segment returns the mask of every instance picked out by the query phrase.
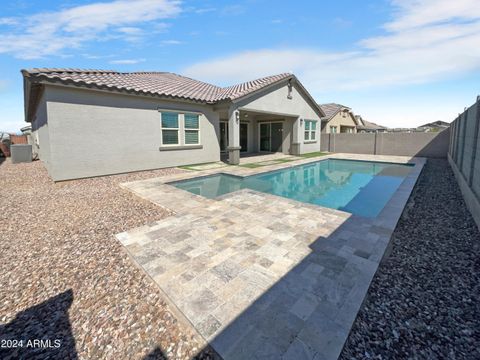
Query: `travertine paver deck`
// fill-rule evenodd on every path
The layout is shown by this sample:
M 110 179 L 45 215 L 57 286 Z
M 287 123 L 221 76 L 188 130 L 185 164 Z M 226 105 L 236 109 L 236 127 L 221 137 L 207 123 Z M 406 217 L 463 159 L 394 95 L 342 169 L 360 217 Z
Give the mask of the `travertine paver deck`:
M 244 189 L 213 200 L 204 198 L 170 186 L 165 182 L 219 172 L 247 175 L 319 160 L 310 159 L 263 167 L 259 170 L 234 167 L 171 176 L 124 184 L 126 188 L 151 201 L 175 211 L 176 215 L 152 224 L 116 235 L 137 263 L 147 272 L 202 336 L 226 359 L 268 357 L 332 359 L 338 356 L 373 276 L 388 244 L 392 232 L 424 163 L 423 159 L 411 159 L 416 165 L 378 217 L 369 219 L 330 209 Z M 404 162 L 409 158 L 334 154 L 336 158 L 350 158 Z
M 188 169 L 195 170 L 208 170 L 220 168 L 227 166 L 227 164 L 223 162 L 219 161 L 219 162 L 208 163 L 204 164 L 198 164 L 190 165 L 189 164 Z
M 273 161 L 284 160 L 288 159 L 290 160 L 299 159 L 300 157 L 285 154 L 281 153 L 265 154 L 260 153 L 256 154 L 250 154 L 244 155 L 240 157 L 240 163 L 241 165 L 254 163 Z

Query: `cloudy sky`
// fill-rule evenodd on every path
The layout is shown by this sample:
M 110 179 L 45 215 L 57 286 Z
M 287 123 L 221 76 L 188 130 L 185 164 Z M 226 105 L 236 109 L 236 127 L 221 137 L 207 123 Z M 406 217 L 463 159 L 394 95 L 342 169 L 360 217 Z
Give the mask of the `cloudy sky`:
M 319 103 L 334 102 L 345 104 L 368 120 L 390 127 L 411 127 L 435 120 L 451 121 L 480 94 L 480 8 L 478 0 L 465 0 L 291 1 L 258 0 L 216 1 L 133 0 L 101 1 L 18 1 L 3 1 L 0 6 L 0 131 L 15 131 L 24 126 L 22 80 L 19 69 L 37 67 L 57 67 L 111 69 L 121 71 L 171 71 L 223 86 L 282 72 L 294 72 Z

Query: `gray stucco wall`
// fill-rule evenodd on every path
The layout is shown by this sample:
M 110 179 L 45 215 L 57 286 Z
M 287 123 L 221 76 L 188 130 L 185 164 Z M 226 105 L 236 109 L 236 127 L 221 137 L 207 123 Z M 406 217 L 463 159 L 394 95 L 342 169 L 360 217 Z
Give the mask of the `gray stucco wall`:
M 385 155 L 392 155 L 413 156 L 439 158 L 446 158 L 449 146 L 450 136 L 450 130 L 449 129 L 436 133 L 376 133 L 338 134 L 322 134 L 321 147 L 322 151 L 353 153 Z
M 51 167 L 50 148 L 50 144 L 49 129 L 47 111 L 47 104 L 45 100 L 45 92 L 41 97 L 34 117 L 32 123 L 32 151 L 34 156 L 38 156 L 44 163 L 49 172 Z
M 153 98 L 115 94 L 111 93 L 54 86 L 46 86 L 45 95 L 48 111 L 51 166 L 49 170 L 51 176 L 55 181 L 151 169 L 170 167 L 195 163 L 213 162 L 220 159 L 219 143 L 217 135 L 219 131 L 219 117 L 209 106 L 160 100 Z M 200 117 L 200 134 L 202 149 L 159 151 L 161 143 L 160 116 L 158 108 L 181 111 L 187 111 L 203 113 Z
M 464 111 L 451 125 L 451 141 L 448 159 L 468 207 L 480 230 L 480 97 L 478 97 L 476 103 Z
M 277 114 L 285 119 L 284 131 L 284 142 L 283 151 L 288 153 L 285 149 L 290 148 L 292 142 L 295 142 L 294 135 L 293 126 L 299 126 L 298 130 L 300 147 L 300 153 L 306 153 L 320 151 L 320 118 L 306 96 L 298 89 L 296 85 L 292 86 L 291 98 L 288 98 L 288 88 L 287 84 L 282 84 L 243 100 L 237 104 L 242 110 L 264 113 L 272 113 L 272 119 L 279 118 L 274 116 Z M 317 136 L 315 142 L 304 142 L 304 131 L 305 121 L 300 126 L 300 122 L 293 121 L 298 117 L 305 120 L 314 120 L 316 123 Z M 289 136 L 288 145 L 285 141 Z

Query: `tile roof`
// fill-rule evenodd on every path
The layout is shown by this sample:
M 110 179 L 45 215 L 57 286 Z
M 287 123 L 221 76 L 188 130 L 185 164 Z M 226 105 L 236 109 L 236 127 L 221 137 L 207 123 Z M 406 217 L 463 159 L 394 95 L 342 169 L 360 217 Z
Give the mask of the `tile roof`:
M 340 104 L 332 103 L 328 103 L 324 104 L 319 104 L 320 107 L 325 114 L 326 115 L 325 118 L 330 119 L 338 112 L 342 109 L 346 109 L 350 110 L 350 108 Z
M 270 76 L 224 88 L 169 72 L 138 72 L 124 73 L 111 70 L 95 70 L 44 68 L 35 68 L 21 71 L 24 77 L 53 82 L 58 81 L 65 84 L 98 88 L 108 90 L 120 90 L 146 94 L 164 96 L 209 103 L 214 103 L 225 100 L 235 100 L 284 79 L 294 77 L 289 73 Z
M 292 74 L 288 73 L 284 73 L 275 75 L 262 78 L 223 88 L 220 94 L 220 98 L 222 99 L 226 98 L 232 100 L 239 98 L 276 82 L 292 76 Z
M 387 129 L 386 127 L 370 122 L 362 119 L 362 121 L 363 125 L 358 126 L 359 129 L 369 129 L 376 130 L 383 129 Z

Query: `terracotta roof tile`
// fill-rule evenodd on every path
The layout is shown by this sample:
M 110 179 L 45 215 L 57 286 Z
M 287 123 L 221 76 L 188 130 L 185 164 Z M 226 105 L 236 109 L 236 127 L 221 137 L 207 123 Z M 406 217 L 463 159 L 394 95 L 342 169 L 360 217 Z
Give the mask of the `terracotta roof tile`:
M 325 114 L 325 118 L 329 119 L 333 117 L 336 113 L 342 109 L 346 109 L 349 110 L 351 109 L 343 105 L 335 103 L 327 103 L 325 104 L 319 104 L 320 107 Z
M 92 70 L 48 68 L 36 68 L 27 70 L 22 70 L 23 76 L 48 81 L 59 81 L 63 83 L 81 86 L 90 86 L 109 89 L 130 91 L 148 94 L 166 96 L 210 103 L 214 103 L 224 100 L 234 100 L 267 86 L 292 76 L 291 74 L 286 73 L 267 77 L 224 88 L 172 73 L 164 72 L 141 72 L 123 73 L 110 70 Z

